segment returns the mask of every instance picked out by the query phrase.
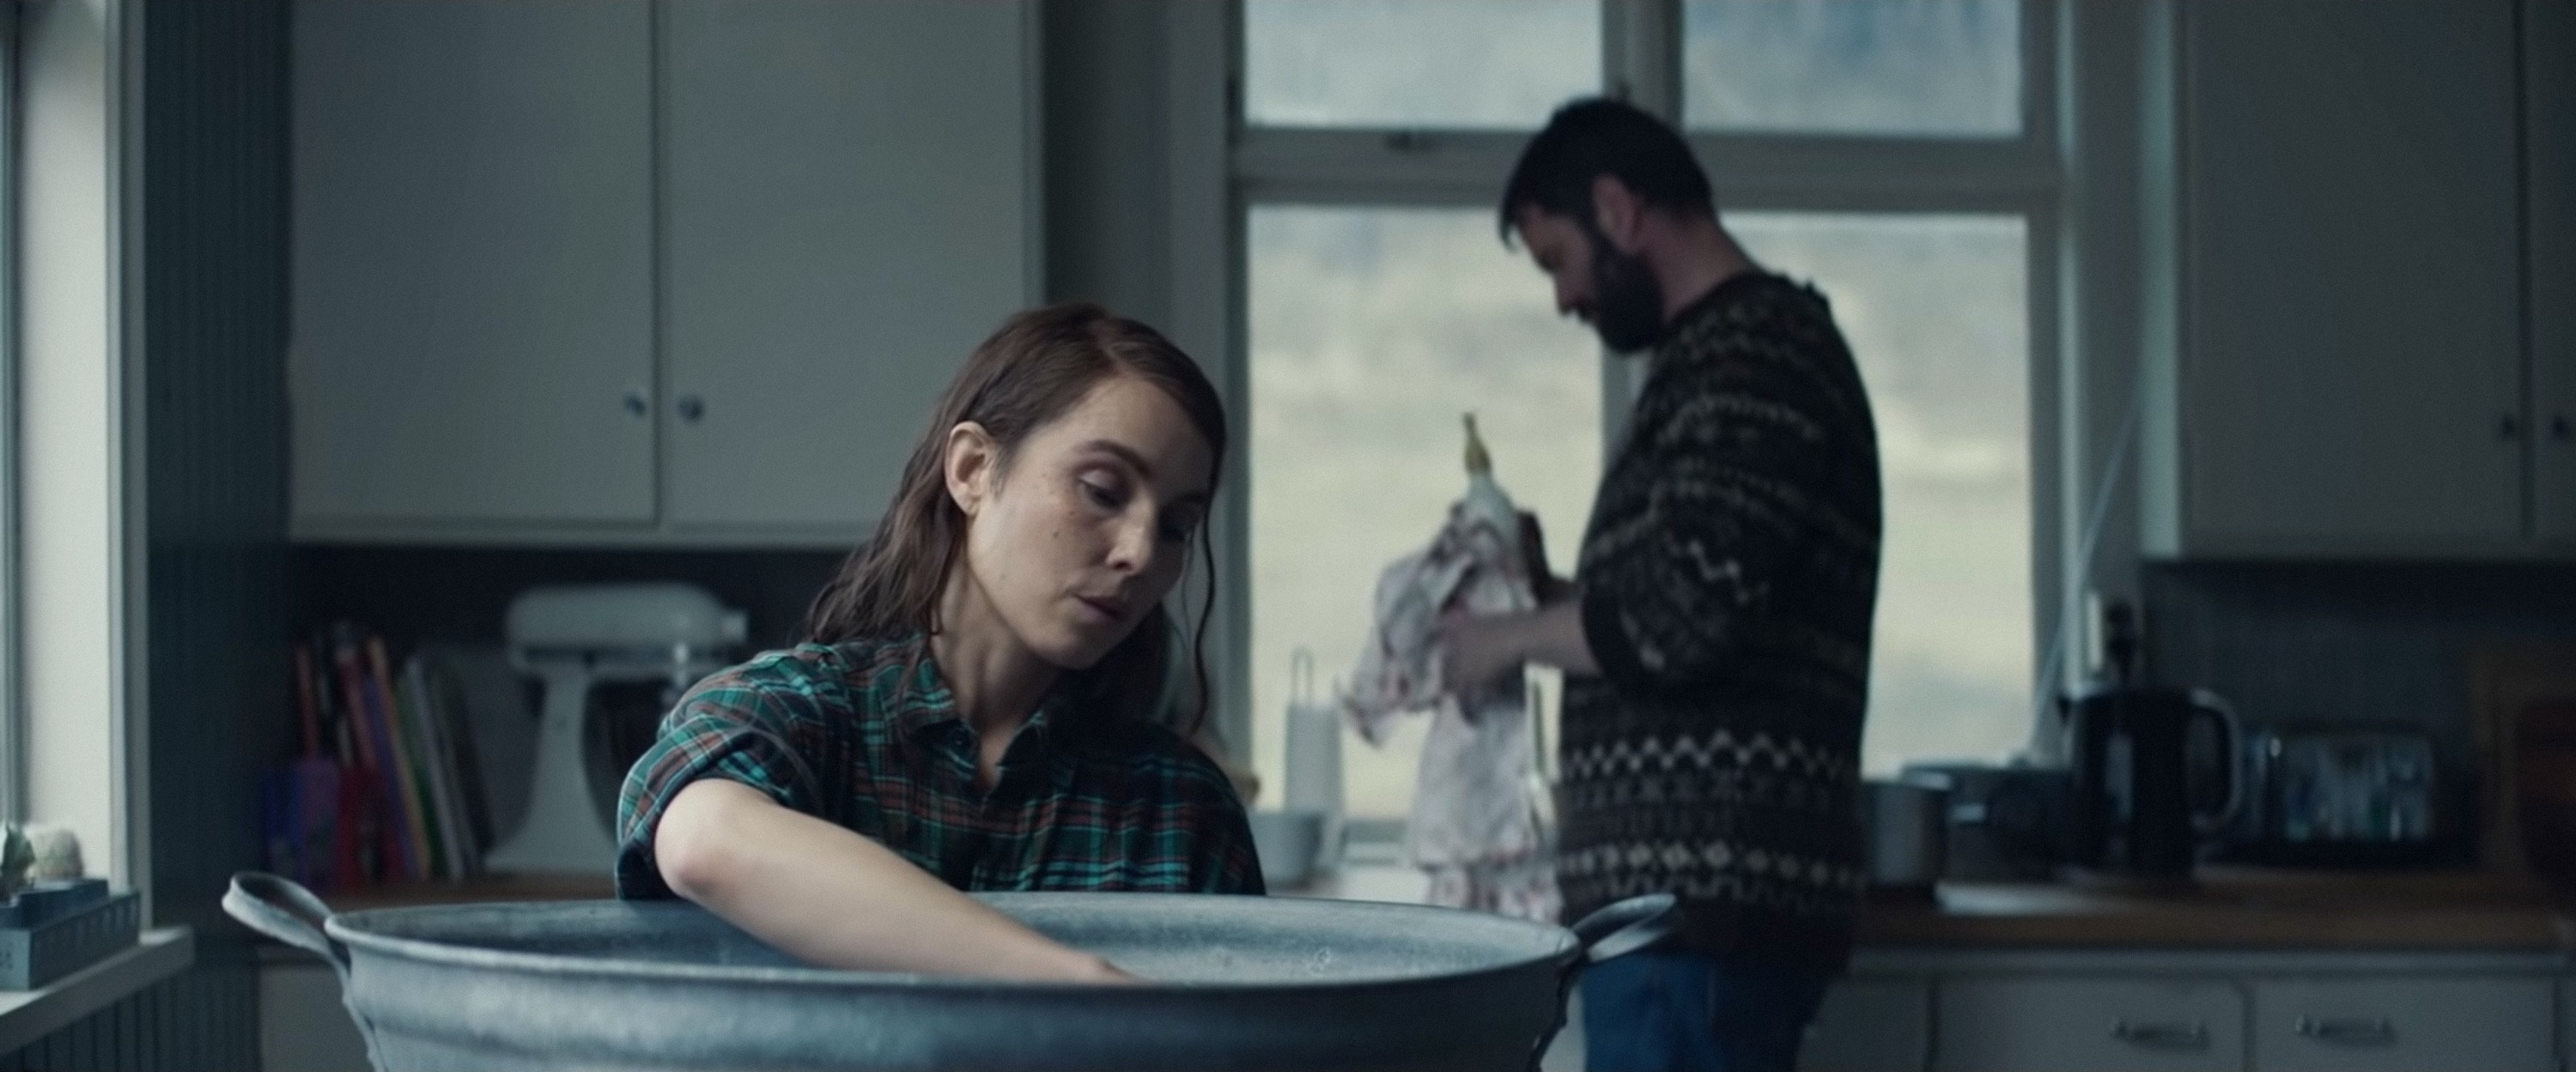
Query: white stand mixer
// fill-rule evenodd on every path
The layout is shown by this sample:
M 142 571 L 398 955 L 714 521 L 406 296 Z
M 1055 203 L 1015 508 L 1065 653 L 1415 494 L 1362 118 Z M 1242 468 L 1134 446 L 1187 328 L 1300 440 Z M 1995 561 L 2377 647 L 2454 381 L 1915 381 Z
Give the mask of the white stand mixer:
M 585 719 L 590 691 L 598 683 L 668 681 L 676 692 L 729 662 L 727 654 L 746 640 L 745 613 L 727 609 L 702 588 L 678 582 L 537 586 L 514 599 L 506 615 L 505 637 L 511 665 L 542 680 L 543 694 L 531 792 L 524 820 L 485 857 L 488 870 L 505 873 L 605 873 L 613 867 L 616 846 L 595 802 L 584 756 Z

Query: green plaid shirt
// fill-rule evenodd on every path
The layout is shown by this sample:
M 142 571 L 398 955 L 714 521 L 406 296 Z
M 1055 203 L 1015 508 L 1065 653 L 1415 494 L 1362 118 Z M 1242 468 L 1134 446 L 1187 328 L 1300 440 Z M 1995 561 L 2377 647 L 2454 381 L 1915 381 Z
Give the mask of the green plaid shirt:
M 1103 890 L 1258 894 L 1264 891 L 1243 809 L 1220 768 L 1186 740 L 1161 726 L 1098 715 L 1060 698 L 1047 701 L 1008 746 L 990 792 L 975 787 L 977 738 L 958 713 L 951 693 L 917 636 L 896 642 L 862 641 L 772 651 L 699 682 L 665 718 L 657 741 L 627 774 L 619 805 L 618 894 L 628 898 L 672 897 L 653 859 L 653 834 L 668 804 L 684 786 L 702 777 L 722 777 L 760 790 L 790 809 L 825 819 L 877 841 L 960 890 Z

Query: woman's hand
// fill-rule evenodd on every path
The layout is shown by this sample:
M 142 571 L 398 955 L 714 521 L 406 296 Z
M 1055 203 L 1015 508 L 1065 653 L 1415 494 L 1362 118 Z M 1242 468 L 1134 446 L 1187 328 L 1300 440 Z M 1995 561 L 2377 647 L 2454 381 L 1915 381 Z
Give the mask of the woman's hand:
M 674 891 L 792 956 L 819 966 L 1038 981 L 1137 982 L 1100 956 L 1055 942 L 947 885 L 884 846 L 835 824 L 788 809 L 755 789 L 717 776 L 694 781 L 676 795 L 653 834 L 659 872 Z

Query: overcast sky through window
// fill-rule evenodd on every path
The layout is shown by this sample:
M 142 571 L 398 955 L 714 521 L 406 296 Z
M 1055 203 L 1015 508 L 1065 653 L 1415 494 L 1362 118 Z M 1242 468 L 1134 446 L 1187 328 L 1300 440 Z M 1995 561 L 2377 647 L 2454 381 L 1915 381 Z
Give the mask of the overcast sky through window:
M 1601 463 L 1599 348 L 1589 329 L 1555 315 L 1547 282 L 1523 255 L 1498 244 L 1489 205 L 1441 209 L 1254 205 L 1248 228 L 1254 753 L 1269 786 L 1280 786 L 1289 653 L 1308 647 L 1325 677 L 1347 676 L 1365 636 L 1378 570 L 1426 543 L 1461 487 L 1459 412 L 1477 411 L 1504 488 L 1542 517 L 1556 567 L 1570 569 Z M 1864 766 L 1879 775 L 1912 758 L 2002 758 L 2027 740 L 2032 656 L 2025 223 L 2015 215 L 1752 212 L 1720 206 L 1757 261 L 1819 287 L 1832 302 L 1870 388 L 1880 431 L 1888 525 Z M 1685 115 L 1690 126 L 2009 137 L 2021 124 L 2018 5 L 2011 0 L 1693 0 L 1685 6 Z M 1599 9 L 1584 0 L 1246 0 L 1246 119 L 1272 125 L 1462 126 L 1534 129 L 1557 103 L 1598 89 Z M 1346 739 L 1346 788 L 1354 815 L 1401 816 L 1409 796 L 1421 724 L 1384 753 Z

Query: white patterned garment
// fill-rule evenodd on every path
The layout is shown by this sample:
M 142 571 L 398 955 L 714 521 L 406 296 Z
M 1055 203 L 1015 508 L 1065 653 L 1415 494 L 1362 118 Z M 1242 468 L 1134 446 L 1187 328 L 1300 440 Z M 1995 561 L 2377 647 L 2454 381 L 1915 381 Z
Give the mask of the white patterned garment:
M 1546 786 L 1535 775 L 1533 732 L 1526 697 L 1520 690 L 1499 690 L 1465 705 L 1441 682 L 1436 636 L 1443 614 L 1454 609 L 1477 615 L 1533 609 L 1532 588 L 1503 533 L 1455 508 L 1430 548 L 1399 560 L 1382 572 L 1376 591 L 1376 618 L 1356 670 L 1340 701 L 1345 716 L 1368 743 L 1380 744 L 1394 718 L 1428 710 L 1433 721 L 1426 738 L 1406 834 L 1407 857 L 1431 876 L 1429 901 L 1553 923 L 1561 908 L 1549 855 L 1552 838 L 1544 815 Z

